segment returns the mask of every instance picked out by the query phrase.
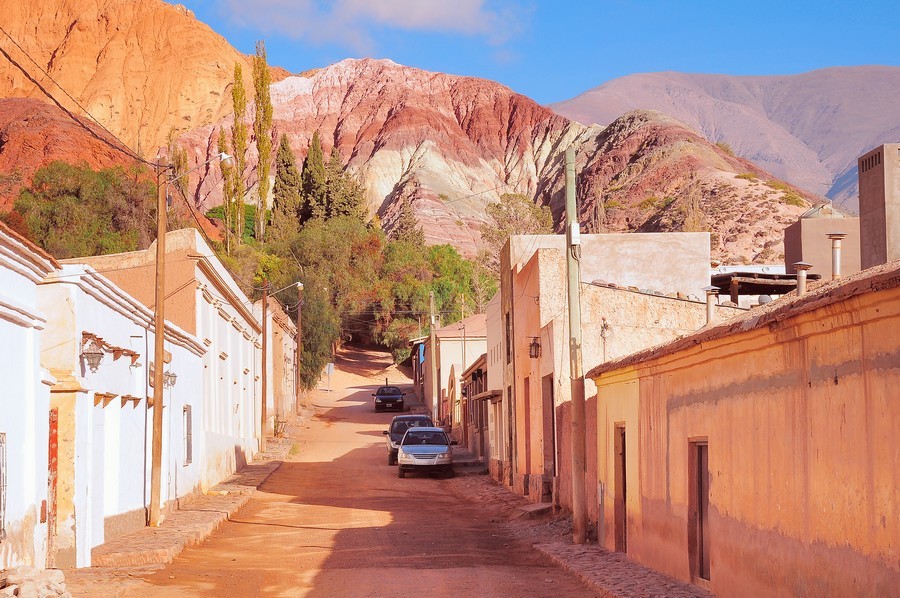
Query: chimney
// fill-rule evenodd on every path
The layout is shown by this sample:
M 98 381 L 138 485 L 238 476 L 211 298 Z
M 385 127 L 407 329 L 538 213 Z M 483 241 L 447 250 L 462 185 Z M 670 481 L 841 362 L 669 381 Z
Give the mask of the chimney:
M 828 233 L 828 238 L 832 240 L 832 281 L 841 278 L 841 240 L 845 238 L 847 233 Z
M 812 267 L 812 264 L 801 261 L 793 264 L 794 267 L 797 272 L 797 293 L 799 297 L 806 293 L 807 273 Z
M 718 287 L 712 286 L 708 286 L 703 288 L 706 293 L 706 325 L 710 325 L 715 319 L 715 307 L 717 302 L 717 298 L 719 290 Z

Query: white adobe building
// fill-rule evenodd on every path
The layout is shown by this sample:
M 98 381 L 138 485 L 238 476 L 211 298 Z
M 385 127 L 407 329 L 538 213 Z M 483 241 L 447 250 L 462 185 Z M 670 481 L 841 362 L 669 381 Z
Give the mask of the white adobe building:
M 41 279 L 59 267 L 54 258 L 0 222 L 0 374 L 4 382 L 4 391 L 0 398 L 0 570 L 24 565 L 40 568 L 45 567 L 47 548 L 48 447 L 50 384 L 54 381 L 40 366 L 40 333 L 46 323 L 37 302 L 37 286 Z

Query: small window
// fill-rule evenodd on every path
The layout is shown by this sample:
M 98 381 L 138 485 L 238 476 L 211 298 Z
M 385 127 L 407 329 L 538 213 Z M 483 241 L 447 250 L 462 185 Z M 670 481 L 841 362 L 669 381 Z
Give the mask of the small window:
M 0 542 L 6 538 L 6 531 L 5 527 L 6 521 L 6 505 L 7 483 L 6 437 L 6 433 L 0 433 Z
M 505 329 L 506 351 L 506 362 L 507 364 L 511 362 L 512 349 L 511 346 L 511 326 L 510 315 L 511 314 L 507 313 L 505 319 Z
M 192 405 L 185 405 L 183 409 L 184 443 L 184 466 L 189 466 L 192 462 Z

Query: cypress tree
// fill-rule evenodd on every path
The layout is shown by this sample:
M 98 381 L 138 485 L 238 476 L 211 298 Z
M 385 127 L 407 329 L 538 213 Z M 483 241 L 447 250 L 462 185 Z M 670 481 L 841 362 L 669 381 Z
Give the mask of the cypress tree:
M 393 240 L 406 241 L 420 247 L 424 247 L 425 241 L 424 234 L 419 226 L 410 202 L 409 198 L 404 198 L 397 218 L 389 236 Z
M 353 175 L 345 171 L 339 152 L 335 146 L 331 152 L 329 160 L 325 167 L 326 181 L 326 218 L 332 218 L 340 216 L 351 216 L 363 220 L 366 214 L 364 191 L 362 186 Z
M 259 160 L 258 165 L 259 181 L 258 179 L 255 224 L 255 234 L 257 241 L 262 242 L 265 236 L 265 219 L 269 186 L 269 177 L 271 161 L 271 135 L 273 112 L 270 94 L 270 75 L 264 42 L 258 41 L 256 47 L 256 55 L 253 61 L 253 79 L 255 91 L 255 109 L 254 130 Z
M 322 149 L 317 130 L 313 135 L 309 148 L 308 154 L 304 162 L 301 178 L 302 203 L 301 210 L 301 220 L 305 222 L 314 218 L 326 218 L 326 177 Z
M 276 155 L 275 166 L 275 178 L 273 190 L 273 227 L 284 233 L 298 230 L 301 202 L 301 176 L 297 168 L 295 156 L 289 145 L 286 135 L 282 134 Z

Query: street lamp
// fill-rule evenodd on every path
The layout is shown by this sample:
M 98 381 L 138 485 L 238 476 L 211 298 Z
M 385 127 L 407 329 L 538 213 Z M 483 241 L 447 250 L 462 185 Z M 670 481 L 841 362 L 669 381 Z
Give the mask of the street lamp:
M 221 152 L 205 162 L 196 166 L 192 169 L 180 174 L 174 173 L 174 166 L 167 164 L 164 159 L 158 163 L 157 232 L 156 270 L 155 277 L 156 283 L 154 312 L 154 377 L 151 470 L 151 484 L 149 514 L 149 525 L 153 527 L 159 526 L 160 518 L 161 474 L 163 423 L 163 393 L 165 382 L 164 376 L 165 292 L 165 239 L 167 224 L 167 187 L 171 184 L 210 163 L 218 159 L 227 165 L 233 163 L 233 158 L 225 152 Z

